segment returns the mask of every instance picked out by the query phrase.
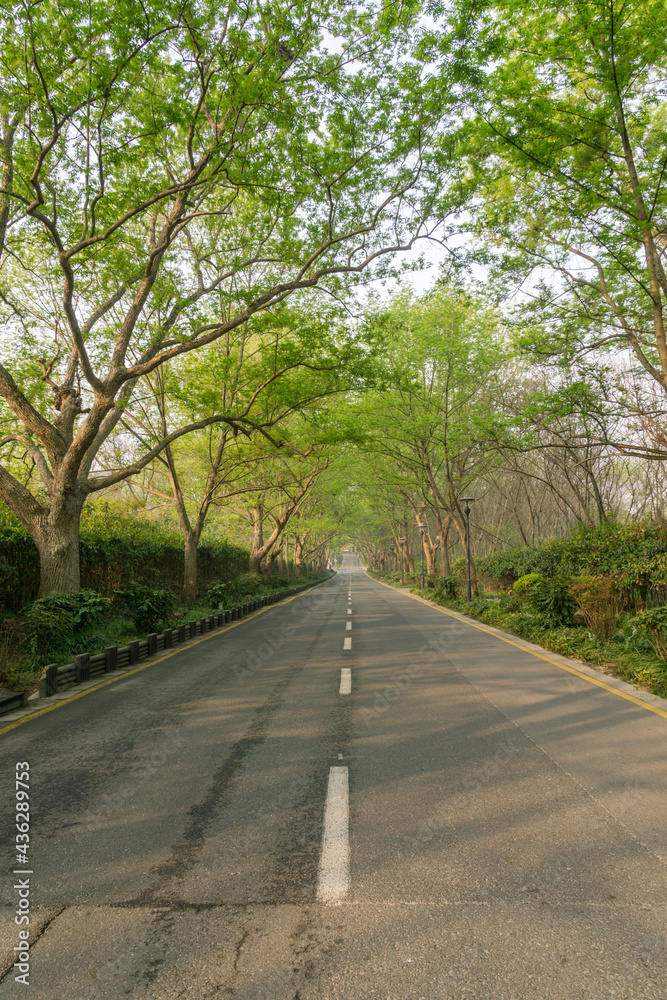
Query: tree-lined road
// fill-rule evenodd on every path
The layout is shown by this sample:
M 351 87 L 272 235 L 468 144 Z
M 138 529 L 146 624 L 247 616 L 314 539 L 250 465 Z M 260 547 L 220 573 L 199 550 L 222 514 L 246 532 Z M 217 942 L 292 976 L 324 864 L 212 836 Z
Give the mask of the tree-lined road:
M 268 610 L 161 662 L 1 735 L 4 871 L 14 870 L 11 800 L 15 761 L 29 761 L 32 779 L 32 927 L 44 928 L 32 950 L 29 995 L 5 967 L 0 998 L 27 995 L 37 1000 L 120 998 L 168 1000 L 230 996 L 244 1000 L 464 1000 L 571 1000 L 663 1000 L 667 998 L 665 777 L 667 718 L 561 669 L 533 653 L 366 577 L 349 554 L 340 574 L 323 586 Z M 6 962 L 17 939 L 11 876 L 3 889 L 2 955 Z

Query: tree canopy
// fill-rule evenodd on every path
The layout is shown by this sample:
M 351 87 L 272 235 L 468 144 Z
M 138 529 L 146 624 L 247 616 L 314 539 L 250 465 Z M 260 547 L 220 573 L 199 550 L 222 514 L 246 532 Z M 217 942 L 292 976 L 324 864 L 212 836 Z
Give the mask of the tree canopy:
M 667 141 L 664 11 L 658 2 L 459 0 L 447 5 L 367 0 L 351 6 L 323 0 L 288 3 L 126 0 L 109 16 L 108 4 L 24 2 L 0 5 L 0 497 L 40 551 L 41 593 L 79 588 L 79 528 L 83 505 L 95 498 L 180 528 L 186 553 L 184 595 L 195 599 L 197 547 L 208 532 L 248 544 L 253 570 L 328 558 L 332 545 L 353 540 L 373 563 L 414 563 L 423 533 L 428 573 L 449 575 L 468 538 L 460 497 L 473 492 L 474 557 L 517 544 L 541 544 L 583 523 L 594 526 L 619 517 L 663 517 L 667 374 L 665 237 Z M 441 247 L 444 262 L 439 277 L 419 291 L 403 283 L 419 240 Z
M 137 461 L 106 475 L 96 467 L 97 455 L 131 400 L 137 382 L 169 362 L 212 345 L 257 314 L 278 305 L 295 292 L 321 286 L 334 295 L 388 252 L 411 244 L 430 220 L 438 178 L 424 169 L 423 148 L 433 122 L 421 109 L 418 64 L 410 60 L 412 11 L 409 6 L 311 4 L 230 4 L 223 10 L 211 2 L 135 3 L 130 0 L 111 17 L 103 4 L 18 4 L 2 18 L 2 201 L 0 205 L 0 293 L 8 342 L 0 377 L 9 461 L 0 468 L 0 495 L 22 521 L 41 551 L 44 588 L 77 588 L 77 525 L 84 498 L 138 471 Z M 11 472 L 11 459 L 27 449 L 38 477 L 26 483 Z M 236 413 L 222 408 L 208 419 L 237 429 Z M 191 420 L 161 438 L 161 448 L 197 427 Z

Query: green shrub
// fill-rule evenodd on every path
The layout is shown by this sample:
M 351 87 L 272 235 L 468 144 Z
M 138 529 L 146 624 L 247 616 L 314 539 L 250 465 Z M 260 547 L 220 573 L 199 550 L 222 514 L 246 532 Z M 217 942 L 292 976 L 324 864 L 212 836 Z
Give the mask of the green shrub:
M 574 613 L 577 609 L 577 604 L 568 591 L 569 579 L 562 577 L 551 579 L 542 578 L 536 581 L 528 591 L 527 596 L 529 603 L 540 615 L 546 627 L 568 626 L 574 624 Z
M 526 596 L 535 585 L 544 581 L 544 576 L 539 573 L 530 573 L 522 576 L 514 583 L 512 589 L 515 594 L 521 596 Z
M 435 593 L 436 599 L 450 600 L 454 601 L 458 599 L 458 587 L 456 578 L 452 576 L 444 576 L 439 578 L 435 588 Z
M 238 577 L 235 581 L 243 597 L 250 597 L 254 596 L 261 591 L 267 589 L 267 585 L 271 586 L 272 580 L 266 578 L 259 574 L 247 572 Z
M 553 541 L 541 546 L 518 547 L 476 560 L 478 571 L 485 576 L 501 580 L 508 585 L 525 574 L 540 573 L 547 577 L 572 576 L 582 573 L 598 576 L 614 577 L 617 581 L 619 600 L 628 608 L 667 603 L 667 528 L 649 521 L 634 521 L 620 522 L 612 520 L 596 526 L 582 525 L 567 538 Z
M 570 582 L 568 586 L 568 592 L 576 602 L 588 625 L 595 635 L 606 638 L 610 637 L 614 632 L 618 615 L 617 588 L 616 582 L 613 578 L 602 575 L 581 575 L 575 580 Z
M 277 584 L 280 588 L 280 579 L 274 578 L 266 578 L 256 573 L 244 573 L 236 579 L 211 586 L 206 592 L 205 599 L 212 607 L 231 606 L 250 597 L 254 597 L 261 592 L 273 589 Z
M 221 583 L 215 584 L 206 591 L 204 598 L 211 607 L 222 608 L 232 606 L 240 600 L 241 596 L 241 592 L 236 581 L 228 581 Z
M 495 605 L 496 601 L 492 598 L 485 596 L 477 595 L 469 602 L 465 602 L 464 609 L 464 613 L 469 613 L 475 617 L 482 617 L 487 610 Z
M 645 640 L 653 650 L 657 658 L 663 663 L 667 662 L 667 605 L 642 611 L 628 620 L 625 631 L 631 640 L 639 641 L 638 645 L 641 645 L 641 639 Z
M 93 591 L 81 591 L 76 594 L 51 594 L 35 601 L 27 608 L 23 616 L 26 624 L 26 638 L 25 643 L 27 651 L 42 661 L 46 661 L 70 655 L 83 633 L 108 613 L 110 608 L 110 600 Z
M 131 616 L 139 632 L 147 633 L 155 630 L 162 622 L 166 622 L 173 614 L 175 603 L 175 595 L 169 591 L 162 589 L 155 589 L 139 583 L 134 583 L 121 590 L 116 591 L 114 595 L 114 603 L 118 608 Z

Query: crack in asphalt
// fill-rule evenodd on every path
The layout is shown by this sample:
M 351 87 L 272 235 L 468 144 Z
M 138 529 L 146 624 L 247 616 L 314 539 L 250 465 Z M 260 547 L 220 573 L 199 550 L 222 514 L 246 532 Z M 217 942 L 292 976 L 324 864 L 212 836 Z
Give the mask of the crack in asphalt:
M 153 920 L 150 930 L 155 950 L 161 950 L 161 954 L 148 957 L 147 966 L 141 974 L 148 987 L 156 981 L 167 956 L 168 948 L 168 940 L 173 930 L 175 915 L 173 911 L 169 910 L 154 914 Z
M 289 669 L 283 679 L 276 684 L 266 701 L 255 710 L 255 716 L 242 738 L 235 743 L 216 773 L 203 800 L 191 806 L 188 812 L 188 821 L 180 843 L 173 846 L 169 858 L 155 866 L 152 872 L 153 884 L 140 891 L 134 898 L 125 902 L 141 905 L 164 906 L 165 898 L 165 883 L 176 878 L 194 866 L 205 844 L 205 835 L 210 825 L 228 803 L 231 789 L 234 782 L 244 769 L 247 758 L 265 742 L 271 722 L 284 703 L 288 689 L 294 679 L 312 659 L 321 636 L 334 610 L 333 605 L 311 638 L 300 662 Z
M 218 815 L 226 803 L 230 787 L 243 768 L 247 757 L 265 741 L 271 719 L 283 703 L 289 686 L 301 667 L 296 666 L 275 686 L 270 696 L 255 712 L 255 718 L 244 735 L 232 748 L 228 756 L 215 775 L 205 798 L 191 807 L 188 812 L 188 821 L 181 843 L 174 846 L 170 857 L 152 870 L 159 884 L 145 888 L 134 898 L 134 902 L 145 905 L 160 905 L 156 894 L 166 881 L 173 879 L 194 865 L 205 842 L 205 833 L 209 825 Z
M 63 906 L 42 924 L 33 938 L 29 939 L 29 944 L 31 950 L 36 944 L 44 935 L 46 931 L 51 925 L 68 907 Z M 14 967 L 14 956 L 12 956 L 12 960 L 6 968 L 0 970 L 0 984 L 5 980 Z

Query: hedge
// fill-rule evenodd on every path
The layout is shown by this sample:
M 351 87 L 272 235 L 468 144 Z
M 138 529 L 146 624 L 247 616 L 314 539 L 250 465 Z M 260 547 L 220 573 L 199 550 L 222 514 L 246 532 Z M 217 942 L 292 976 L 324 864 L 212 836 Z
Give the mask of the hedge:
M 654 604 L 667 603 L 667 528 L 649 521 L 623 522 L 613 520 L 597 526 L 581 525 L 569 538 L 553 541 L 542 546 L 515 548 L 476 560 L 477 571 L 482 575 L 498 580 L 508 587 L 527 573 L 540 573 L 547 577 L 584 573 L 596 576 L 610 576 L 615 578 L 622 589 L 626 601 Z
M 119 510 L 109 503 L 98 503 L 84 508 L 80 538 L 81 588 L 109 595 L 133 582 L 177 591 L 182 587 L 184 567 L 184 543 L 180 532 Z M 7 611 L 16 612 L 36 597 L 39 584 L 39 561 L 37 549 L 29 536 L 7 508 L 0 504 L 0 598 Z M 229 579 L 247 571 L 250 556 L 246 549 L 223 540 L 205 539 L 199 546 L 198 576 L 202 589 L 218 581 Z

